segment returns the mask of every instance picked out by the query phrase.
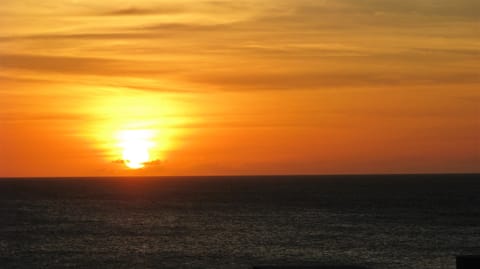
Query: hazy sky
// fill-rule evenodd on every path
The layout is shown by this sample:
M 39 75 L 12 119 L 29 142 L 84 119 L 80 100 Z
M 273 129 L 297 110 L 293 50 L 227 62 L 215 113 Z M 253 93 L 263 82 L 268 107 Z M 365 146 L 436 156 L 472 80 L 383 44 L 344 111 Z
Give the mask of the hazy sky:
M 213 0 L 140 1 L 55 0 L 3 0 L 0 8 L 0 176 L 180 175 L 219 174 L 390 173 L 443 172 L 480 172 L 480 1 L 476 0 Z M 143 169 L 130 170 L 122 162 L 123 142 L 120 133 L 148 130 L 149 160 Z

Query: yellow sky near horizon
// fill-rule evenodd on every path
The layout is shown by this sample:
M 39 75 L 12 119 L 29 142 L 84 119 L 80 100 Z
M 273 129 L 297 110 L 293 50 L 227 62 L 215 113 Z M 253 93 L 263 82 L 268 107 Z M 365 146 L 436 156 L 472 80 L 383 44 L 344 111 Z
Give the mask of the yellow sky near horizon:
M 480 25 L 478 17 L 480 2 L 473 0 L 405 0 L 260 0 L 103 1 L 83 0 L 59 1 L 5 0 L 0 8 L 0 176 L 206 175 L 213 174 L 264 174 L 480 172 Z M 153 136 L 149 162 L 141 169 L 128 169 L 123 163 L 118 133 L 126 130 L 150 130 Z

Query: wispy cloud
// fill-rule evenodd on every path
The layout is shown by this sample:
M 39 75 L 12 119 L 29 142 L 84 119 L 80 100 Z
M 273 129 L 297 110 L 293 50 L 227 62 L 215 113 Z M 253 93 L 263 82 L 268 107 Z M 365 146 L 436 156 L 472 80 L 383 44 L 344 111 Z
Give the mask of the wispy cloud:
M 119 61 L 115 60 L 105 59 L 85 57 L 59 56 L 29 55 L 23 54 L 1 54 L 0 57 L 1 60 L 0 67 L 5 68 L 24 69 L 29 70 L 51 72 L 87 74 L 91 73 L 110 74 L 112 67 Z
M 51 113 L 22 113 L 16 112 L 14 113 L 4 113 L 0 114 L 0 121 L 7 123 L 10 122 L 17 122 L 40 121 L 44 121 L 48 122 L 55 121 L 72 121 L 83 122 L 93 120 L 98 120 L 102 118 L 92 116 L 91 114 L 69 113 L 63 113 L 59 112 Z
M 283 0 L 262 2 L 248 1 L 233 2 L 223 1 L 207 1 L 170 3 L 160 2 L 140 2 L 133 6 L 115 7 L 87 2 L 77 12 L 64 8 L 73 13 L 99 10 L 96 14 L 72 20 L 75 30 L 54 28 L 49 31 L 1 35 L 6 47 L 1 57 L 0 68 L 81 76 L 90 75 L 112 77 L 139 77 L 153 80 L 169 78 L 181 82 L 209 85 L 216 89 L 235 90 L 285 90 L 301 88 L 314 89 L 336 87 L 443 84 L 470 84 L 478 82 L 472 68 L 472 57 L 478 57 L 472 19 L 479 1 L 461 0 L 454 3 L 446 0 L 434 1 L 419 0 L 395 1 L 370 0 L 308 1 Z M 46 53 L 41 49 L 51 42 L 66 44 L 61 53 L 53 50 Z M 125 88 L 155 90 L 163 87 L 122 83 Z M 455 68 L 438 64 L 453 59 L 456 63 Z M 418 67 L 415 59 L 420 59 L 431 68 Z M 123 16 L 135 16 L 126 24 Z M 86 57 L 91 50 L 97 54 Z
M 130 7 L 112 10 L 104 13 L 98 14 L 100 15 L 113 16 L 127 16 L 150 15 L 166 15 L 180 13 L 186 11 L 180 6 L 162 6 L 160 7 L 154 8 L 134 7 Z
M 144 66 L 149 66 L 153 62 L 144 62 L 132 60 L 126 60 L 103 58 L 86 57 L 38 55 L 28 54 L 0 54 L 0 68 L 9 69 L 15 69 L 54 73 L 69 74 L 89 75 L 114 76 L 142 74 L 145 72 L 151 72 L 151 74 L 159 74 L 172 72 L 172 68 L 162 68 L 159 63 L 154 70 Z
M 465 84 L 475 85 L 480 83 L 480 78 L 474 70 L 467 72 L 438 72 L 434 73 L 430 72 L 409 72 L 401 71 L 385 72 L 380 71 L 372 72 L 350 72 L 346 71 L 330 73 L 326 72 L 254 72 L 250 73 L 246 72 L 236 73 L 217 73 L 203 74 L 190 78 L 195 82 L 207 84 L 218 89 L 230 91 L 274 90 L 296 90 L 300 89 L 319 90 L 327 90 L 343 88 L 362 87 L 379 87 L 392 88 L 410 86 L 460 85 Z

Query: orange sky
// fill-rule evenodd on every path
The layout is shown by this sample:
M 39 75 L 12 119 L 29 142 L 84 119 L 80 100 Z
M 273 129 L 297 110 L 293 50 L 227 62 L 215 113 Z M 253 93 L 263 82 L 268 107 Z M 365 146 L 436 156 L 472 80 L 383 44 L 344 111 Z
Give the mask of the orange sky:
M 317 0 L 279 0 L 209 1 L 199 0 L 153 1 L 43 0 L 3 0 L 0 8 L 0 176 L 210 175 L 215 174 L 287 174 L 480 172 L 480 25 L 478 20 L 479 0 Z M 121 132 L 148 131 L 148 160 L 141 169 L 129 169 L 124 162 Z

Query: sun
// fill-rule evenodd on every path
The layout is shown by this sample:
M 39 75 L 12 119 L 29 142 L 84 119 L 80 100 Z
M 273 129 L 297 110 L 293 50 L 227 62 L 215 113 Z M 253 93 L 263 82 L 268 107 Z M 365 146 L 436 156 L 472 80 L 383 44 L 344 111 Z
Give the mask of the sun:
M 151 158 L 150 151 L 154 144 L 152 140 L 154 133 L 150 130 L 123 130 L 118 133 L 119 145 L 122 150 L 122 159 L 124 163 L 128 168 L 135 169 L 139 169 L 144 167 L 146 163 L 152 161 Z

